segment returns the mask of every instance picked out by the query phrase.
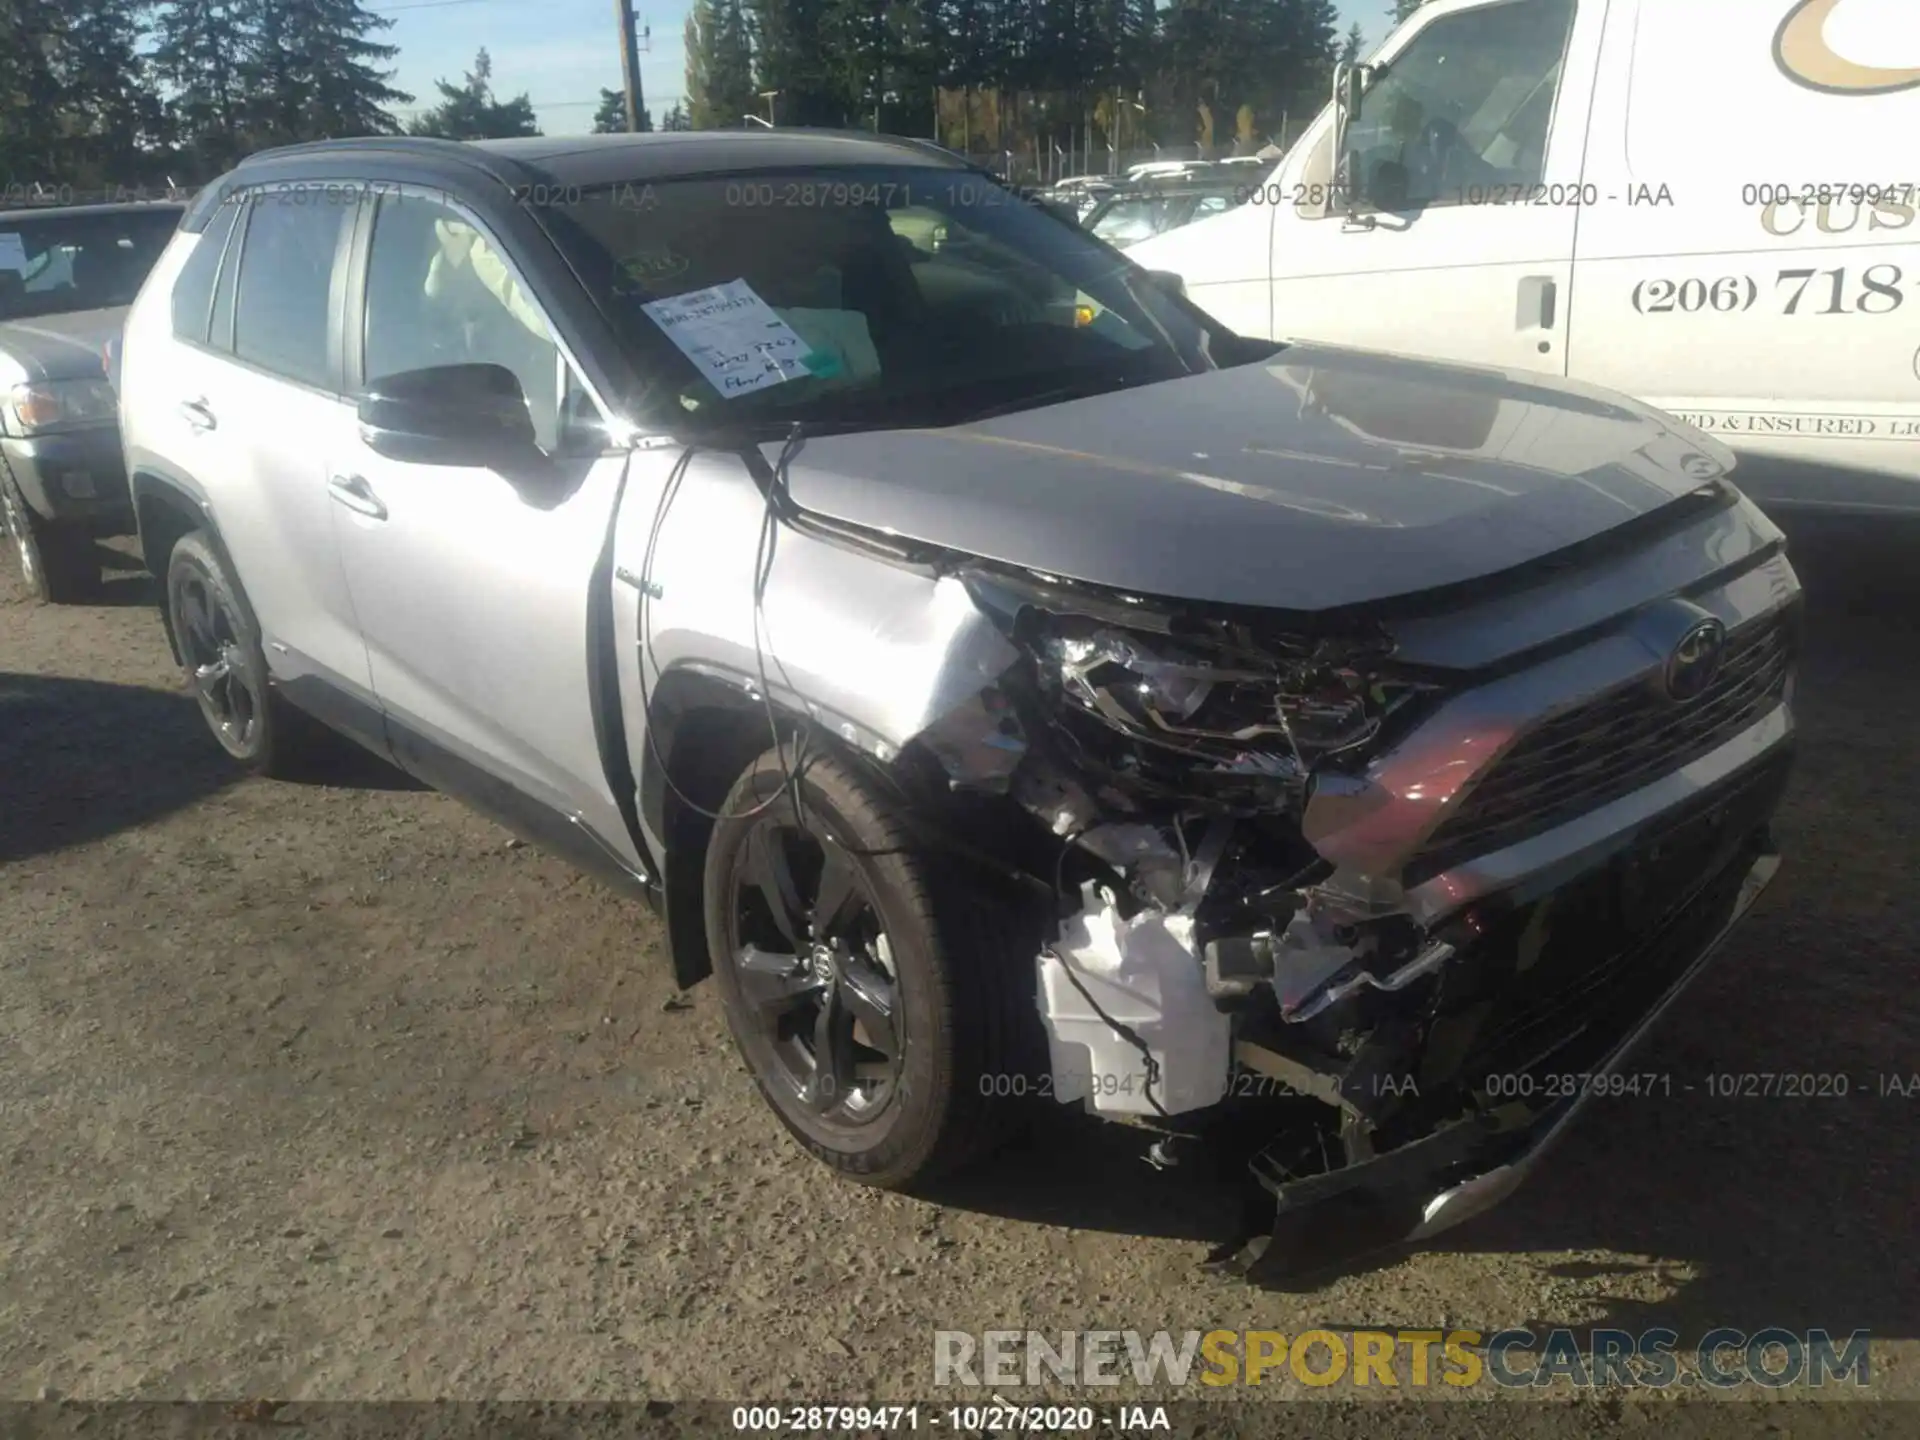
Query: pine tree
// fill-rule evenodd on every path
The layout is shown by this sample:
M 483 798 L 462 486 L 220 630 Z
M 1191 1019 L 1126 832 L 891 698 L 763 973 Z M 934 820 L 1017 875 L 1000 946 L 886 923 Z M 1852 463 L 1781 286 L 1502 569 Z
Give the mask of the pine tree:
M 692 127 L 685 104 L 677 101 L 673 107 L 663 117 L 662 128 L 664 132 L 689 131 Z
M 162 112 L 140 51 L 143 5 L 137 0 L 64 0 L 64 32 L 53 64 L 59 90 L 57 122 L 63 180 L 87 188 L 143 184 L 162 135 Z
M 530 98 L 524 93 L 505 103 L 496 99 L 491 84 L 492 67 L 489 53 L 483 48 L 477 53 L 473 68 L 457 86 L 445 80 L 435 81 L 443 102 L 415 118 L 409 127 L 410 134 L 464 140 L 540 135 Z
M 741 116 L 758 111 L 754 80 L 754 58 L 746 20 L 739 0 L 696 0 L 686 22 L 686 106 L 691 128 L 704 129 L 741 124 Z
M 1361 25 L 1356 21 L 1350 27 L 1343 41 L 1340 58 L 1342 63 L 1353 64 L 1358 62 L 1365 50 L 1366 41 Z
M 627 129 L 626 114 L 626 99 L 624 90 L 601 88 L 599 103 L 592 122 L 592 134 L 625 133 Z M 639 132 L 644 133 L 652 131 L 651 117 L 643 106 L 637 118 Z
M 838 81 L 827 19 L 831 0 L 749 0 L 749 9 L 743 13 L 737 0 L 727 0 L 726 10 L 745 19 L 745 43 L 750 49 L 753 72 L 748 94 L 771 90 L 779 91 L 777 117 L 781 124 L 838 126 L 846 121 L 847 100 L 843 86 Z M 757 102 L 743 109 L 741 114 L 765 108 Z
M 231 165 L 243 151 L 242 123 L 249 118 L 244 74 L 253 52 L 253 36 L 248 21 L 249 0 L 170 0 L 158 10 L 153 31 L 154 45 L 150 62 L 153 75 L 170 92 L 167 107 L 169 128 L 176 143 L 205 178 Z
M 683 28 L 685 103 L 684 111 L 690 122 L 693 115 L 705 117 L 712 113 L 709 96 L 707 44 L 716 24 L 713 0 L 695 0 L 688 13 Z
M 305 106 L 298 119 L 297 132 L 302 139 L 398 133 L 400 127 L 388 107 L 409 104 L 414 97 L 387 84 L 393 72 L 386 67 L 399 53 L 397 48 L 374 38 L 396 23 L 369 10 L 361 0 L 277 0 L 291 7 L 295 18 L 289 33 L 297 58 L 295 72 L 304 83 Z
M 0 0 L 0 193 L 9 194 L 62 183 L 56 119 L 61 91 L 56 66 L 62 31 L 60 8 L 54 0 Z

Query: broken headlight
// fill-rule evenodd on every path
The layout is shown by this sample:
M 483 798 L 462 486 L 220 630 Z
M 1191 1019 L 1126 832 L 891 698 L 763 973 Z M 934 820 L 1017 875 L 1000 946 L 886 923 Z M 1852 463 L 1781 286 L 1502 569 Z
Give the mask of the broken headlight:
M 1037 647 L 1043 686 L 1058 698 L 1062 721 L 1084 754 L 1106 768 L 1187 801 L 1244 799 L 1300 787 L 1316 765 L 1331 757 L 1364 749 L 1414 688 L 1382 679 L 1375 668 L 1392 650 L 1388 640 L 1261 642 L 1232 634 L 1188 636 L 1142 635 L 1094 620 L 1055 615 Z

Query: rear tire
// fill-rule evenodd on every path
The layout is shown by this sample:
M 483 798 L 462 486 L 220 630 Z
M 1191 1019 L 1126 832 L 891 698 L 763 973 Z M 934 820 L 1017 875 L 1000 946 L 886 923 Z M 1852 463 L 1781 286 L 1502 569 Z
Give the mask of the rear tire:
M 90 536 L 49 522 L 32 511 L 11 476 L 0 469 L 0 507 L 27 590 L 41 604 L 69 604 L 86 598 L 99 587 L 101 571 Z
M 844 1176 L 880 1188 L 904 1190 L 983 1157 L 1016 1130 L 1027 1108 L 1018 1095 L 1041 1093 L 1031 1062 L 1039 1029 L 1033 989 L 1040 934 L 1010 906 L 954 873 L 952 860 L 929 853 L 852 765 L 828 755 L 799 759 L 788 745 L 785 762 L 799 770 L 800 808 L 787 793 L 779 752 L 768 750 L 742 775 L 720 808 L 704 864 L 705 918 L 713 969 L 737 1046 L 776 1115 L 809 1153 Z M 786 895 L 783 917 L 767 897 Z
M 258 774 L 274 778 L 295 778 L 304 773 L 324 732 L 318 724 L 283 700 L 272 688 L 257 623 L 216 547 L 204 530 L 182 535 L 172 552 L 165 577 L 166 612 L 181 656 L 186 680 L 215 739 L 230 756 Z

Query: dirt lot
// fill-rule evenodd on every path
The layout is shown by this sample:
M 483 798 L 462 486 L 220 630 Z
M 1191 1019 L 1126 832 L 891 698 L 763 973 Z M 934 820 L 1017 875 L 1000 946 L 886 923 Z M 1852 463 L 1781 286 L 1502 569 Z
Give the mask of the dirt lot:
M 1640 1058 L 1676 1078 L 1671 1098 L 1599 1101 L 1547 1170 L 1505 1206 L 1422 1253 L 1307 1295 L 1265 1294 L 1198 1268 L 1236 1219 L 1225 1198 L 1190 1173 L 1149 1170 L 1129 1135 L 1068 1116 L 938 1207 L 834 1184 L 791 1146 L 736 1064 L 710 986 L 676 1007 L 651 917 L 462 810 L 367 761 L 310 786 L 237 779 L 182 696 L 141 579 L 117 580 L 109 604 L 51 611 L 28 605 L 8 568 L 0 584 L 0 1215 L 0 1397 L 925 1398 L 935 1329 L 1671 1326 L 1692 1340 L 1713 1326 L 1872 1329 L 1874 1391 L 1920 1397 L 1920 1267 L 1912 1241 L 1920 1186 L 1920 1100 L 1878 1096 L 1879 1077 L 1920 1073 L 1920 895 L 1912 881 L 1920 813 L 1920 535 L 1805 535 L 1796 552 L 1813 599 L 1801 766 L 1780 826 L 1788 863 L 1761 908 Z M 1710 1072 L 1846 1074 L 1848 1099 L 1710 1099 Z

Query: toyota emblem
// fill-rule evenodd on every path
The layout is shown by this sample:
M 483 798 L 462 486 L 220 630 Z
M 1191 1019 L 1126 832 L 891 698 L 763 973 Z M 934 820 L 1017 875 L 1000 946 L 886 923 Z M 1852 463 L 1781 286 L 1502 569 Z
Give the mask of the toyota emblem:
M 1725 652 L 1726 632 L 1724 624 L 1716 619 L 1706 619 L 1690 628 L 1674 647 L 1666 663 L 1664 675 L 1666 692 L 1673 701 L 1683 704 L 1697 699 L 1711 688 L 1720 671 Z

